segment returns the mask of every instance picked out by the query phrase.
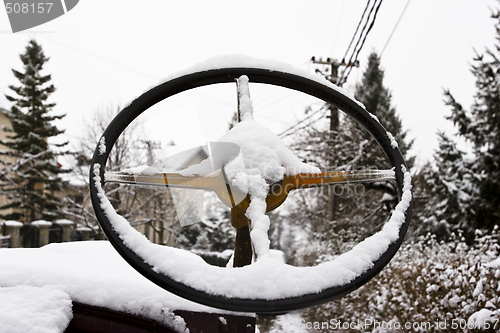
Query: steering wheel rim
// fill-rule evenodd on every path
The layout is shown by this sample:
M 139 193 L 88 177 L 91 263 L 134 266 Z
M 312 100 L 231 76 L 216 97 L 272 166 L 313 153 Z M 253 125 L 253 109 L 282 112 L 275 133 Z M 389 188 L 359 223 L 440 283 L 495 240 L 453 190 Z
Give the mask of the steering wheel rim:
M 231 298 L 219 295 L 212 295 L 177 281 L 156 271 L 131 249 L 125 246 L 120 236 L 113 228 L 108 217 L 100 205 L 99 192 L 96 183 L 104 179 L 104 171 L 111 148 L 121 134 L 134 119 L 155 104 L 171 96 L 190 89 L 215 84 L 233 82 L 242 75 L 248 76 L 251 82 L 269 84 L 283 87 L 309 94 L 337 107 L 353 118 L 373 136 L 387 156 L 394 169 L 398 195 L 401 201 L 403 190 L 406 165 L 403 157 L 392 137 L 383 127 L 362 105 L 333 86 L 295 73 L 250 66 L 228 67 L 198 71 L 179 76 L 162 83 L 146 92 L 133 101 L 117 115 L 102 134 L 100 142 L 106 144 L 97 146 L 92 159 L 92 168 L 98 164 L 100 175 L 90 171 L 90 193 L 96 216 L 109 241 L 124 259 L 140 273 L 154 283 L 168 291 L 186 299 L 209 306 L 232 311 L 262 313 L 281 313 L 317 305 L 343 296 L 365 284 L 387 265 L 399 248 L 408 229 L 411 213 L 411 201 L 404 213 L 404 221 L 399 230 L 398 239 L 392 242 L 380 258 L 373 262 L 373 266 L 346 284 L 325 289 L 321 292 L 273 300 L 261 299 Z

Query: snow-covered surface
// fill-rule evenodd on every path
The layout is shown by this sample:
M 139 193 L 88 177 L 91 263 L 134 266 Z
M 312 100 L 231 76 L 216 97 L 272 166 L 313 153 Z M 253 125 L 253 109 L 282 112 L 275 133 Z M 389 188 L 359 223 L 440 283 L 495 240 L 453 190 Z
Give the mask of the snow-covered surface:
M 27 285 L 19 285 L 12 287 L 0 287 L 0 332 L 11 333 L 58 333 L 64 331 L 73 317 L 72 310 L 72 303 L 69 294 L 52 285 L 39 287 Z
M 55 223 L 61 225 L 74 225 L 75 223 L 75 222 L 70 220 L 64 219 L 59 219 L 61 220 L 56 220 Z
M 222 55 L 213 57 L 194 65 L 193 66 L 177 72 L 161 80 L 160 84 L 180 77 L 186 75 L 215 69 L 228 68 L 259 68 L 266 69 L 271 71 L 284 72 L 304 77 L 310 79 L 326 86 L 340 92 L 355 101 L 361 106 L 365 108 L 363 104 L 355 99 L 353 95 L 327 80 L 322 76 L 296 67 L 290 64 L 270 59 L 261 59 L 245 55 L 233 54 L 235 55 Z M 155 88 L 154 86 L 149 89 Z
M 496 259 L 484 265 L 487 267 L 492 268 L 500 268 L 500 257 Z
M 93 231 L 93 229 L 89 227 L 83 226 L 78 226 L 76 229 L 76 231 L 83 232 L 90 231 L 88 232 Z
M 391 132 L 386 131 L 387 135 L 389 138 L 391 142 L 391 147 L 395 149 L 398 148 L 398 144 Z
M 67 324 L 72 317 L 70 300 L 150 318 L 183 331 L 183 320 L 173 315 L 172 310 L 185 310 L 221 313 L 225 312 L 188 301 L 169 293 L 146 279 L 125 262 L 107 241 L 90 241 L 86 242 L 55 243 L 36 249 L 0 249 L 0 332 L 63 332 L 54 328 Z M 33 325 L 33 330 L 26 329 Z
M 493 327 L 493 324 L 490 324 L 490 320 L 494 319 L 493 323 L 496 323 L 498 320 L 498 318 L 492 318 L 493 316 L 494 311 L 484 308 L 472 314 L 469 318 L 467 322 L 467 326 L 473 328 L 479 329 L 483 329 Z M 496 324 L 495 327 L 496 329 Z
M 51 226 L 52 224 L 53 223 L 48 221 L 42 220 L 36 220 L 38 221 L 33 221 L 31 224 L 31 225 L 36 226 Z
M 9 227 L 22 227 L 23 225 L 23 223 L 16 221 L 12 221 L 8 220 L 10 221 L 4 221 L 0 223 L 2 224 Z
M 104 155 L 106 152 L 106 140 L 104 136 L 99 140 L 99 153 L 100 155 Z

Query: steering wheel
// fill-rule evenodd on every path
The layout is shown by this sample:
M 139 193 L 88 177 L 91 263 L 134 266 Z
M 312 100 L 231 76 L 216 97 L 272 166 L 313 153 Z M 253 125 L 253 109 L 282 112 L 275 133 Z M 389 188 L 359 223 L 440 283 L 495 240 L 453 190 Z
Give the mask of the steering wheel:
M 365 284 L 387 265 L 400 247 L 409 225 L 411 210 L 411 181 L 402 155 L 393 137 L 364 106 L 324 79 L 290 67 L 244 61 L 240 64 L 215 66 L 209 63 L 173 77 L 144 93 L 121 111 L 112 121 L 102 135 L 93 155 L 90 177 L 91 197 L 96 216 L 109 241 L 126 261 L 145 277 L 166 290 L 186 299 L 209 306 L 238 312 L 281 313 L 320 304 L 343 296 Z M 218 268 L 193 260 L 191 264 L 185 263 L 185 255 L 178 254 L 181 250 L 152 244 L 129 225 L 127 221 L 116 213 L 106 197 L 103 187 L 108 182 L 213 190 L 231 210 L 231 222 L 238 232 L 252 229 L 252 223 L 245 214 L 252 201 L 251 196 L 234 188 L 223 169 L 216 176 L 173 173 L 130 174 L 126 172 L 104 172 L 111 149 L 119 137 L 132 121 L 155 104 L 167 98 L 187 90 L 204 86 L 238 81 L 243 76 L 249 78 L 250 82 L 269 84 L 299 91 L 318 98 L 338 108 L 354 119 L 373 136 L 387 156 L 392 168 L 388 170 L 326 172 L 301 172 L 284 175 L 281 180 L 270 184 L 265 202 L 267 211 L 273 210 L 284 202 L 290 191 L 304 188 L 329 185 L 341 182 L 395 180 L 399 201 L 389 220 L 381 230 L 331 262 L 313 267 L 278 267 L 273 263 L 258 259 L 251 264 L 252 252 L 235 250 L 235 268 Z M 224 287 L 236 283 L 233 278 L 248 286 L 242 293 Z M 270 290 L 279 289 L 285 283 L 309 284 L 303 288 L 295 286 L 273 294 Z M 189 264 L 193 271 L 185 273 Z M 281 273 L 273 275 L 274 267 Z M 288 276 L 280 281 L 284 273 Z M 210 281 L 210 275 L 217 276 Z

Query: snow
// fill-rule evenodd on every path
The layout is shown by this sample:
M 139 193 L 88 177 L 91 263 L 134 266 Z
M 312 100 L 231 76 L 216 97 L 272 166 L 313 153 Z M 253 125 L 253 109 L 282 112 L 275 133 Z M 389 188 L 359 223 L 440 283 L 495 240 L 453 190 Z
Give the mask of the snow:
M 61 225 L 73 225 L 76 223 L 70 220 L 64 219 L 59 219 L 61 220 L 56 220 L 55 223 Z
M 251 221 L 251 234 L 256 260 L 252 265 L 239 268 L 224 268 L 207 265 L 199 256 L 183 250 L 151 244 L 146 237 L 131 227 L 127 220 L 116 213 L 101 187 L 99 163 L 93 166 L 94 180 L 100 205 L 115 231 L 123 241 L 124 245 L 131 249 L 156 271 L 193 288 L 210 294 L 249 299 L 265 299 L 269 300 L 293 297 L 320 292 L 325 289 L 349 283 L 372 267 L 374 261 L 380 258 L 390 245 L 398 239 L 400 229 L 411 201 L 411 180 L 409 172 L 402 165 L 404 176 L 403 195 L 388 221 L 381 231 L 364 240 L 352 249 L 329 262 L 325 262 L 313 267 L 295 267 L 281 263 L 270 255 L 268 233 L 270 218 L 265 214 L 266 206 L 265 201 L 270 184 L 281 181 L 285 175 L 294 175 L 300 173 L 316 174 L 320 172 L 318 168 L 305 164 L 287 148 L 278 136 L 253 120 L 253 109 L 248 86 L 248 77 L 242 75 L 239 79 L 239 105 L 242 121 L 221 137 L 220 142 L 230 142 L 239 146 L 242 159 L 237 163 L 225 164 L 224 169 L 230 184 L 249 194 L 251 201 L 246 215 Z M 292 73 L 307 77 L 344 93 L 341 89 L 325 80 L 287 65 L 245 57 L 218 57 L 169 77 L 167 81 L 191 73 L 225 67 L 256 67 Z M 397 144 L 391 134 L 387 133 L 391 140 L 392 146 L 397 148 Z
M 104 135 L 99 141 L 99 153 L 100 155 L 104 155 L 106 152 L 106 141 Z
M 113 310 L 146 317 L 176 328 L 180 332 L 184 331 L 182 319 L 173 315 L 172 310 L 182 310 L 217 313 L 228 313 L 223 311 L 204 306 L 185 300 L 170 293 L 157 286 L 138 273 L 121 258 L 108 241 L 90 241 L 84 242 L 53 243 L 38 249 L 21 248 L 17 249 L 1 249 L 0 257 L 0 332 L 62 332 L 61 327 L 67 324 L 72 317 L 71 300 L 93 306 L 103 307 Z M 26 318 L 23 322 L 15 318 Z M 34 326 L 33 330 L 29 330 L 27 326 Z M 13 319 L 8 321 L 5 317 Z
M 208 265 L 197 255 L 183 250 L 151 244 L 146 237 L 131 227 L 127 220 L 116 213 L 100 184 L 100 164 L 93 165 L 94 179 L 101 207 L 114 229 L 123 241 L 124 245 L 131 249 L 155 270 L 193 288 L 210 294 L 249 299 L 278 299 L 320 292 L 325 289 L 349 283 L 372 267 L 374 261 L 380 258 L 390 245 L 399 238 L 399 231 L 411 201 L 411 180 L 409 172 L 404 168 L 404 183 L 403 194 L 391 217 L 382 230 L 361 242 L 350 251 L 343 254 L 330 261 L 311 267 L 295 267 L 281 263 L 270 255 L 268 233 L 270 218 L 265 214 L 266 206 L 265 201 L 270 184 L 281 181 L 285 175 L 294 175 L 300 173 L 316 174 L 320 172 L 318 168 L 305 164 L 287 148 L 277 135 L 253 120 L 253 109 L 248 86 L 248 77 L 242 75 L 239 79 L 239 105 L 242 121 L 221 137 L 220 142 L 230 142 L 239 146 L 242 159 L 237 163 L 229 163 L 225 165 L 224 170 L 231 185 L 249 193 L 251 201 L 246 215 L 251 221 L 251 234 L 256 260 L 252 265 L 239 268 L 222 268 Z M 231 62 L 224 61 L 222 66 L 232 66 Z M 212 63 L 204 68 L 214 68 Z M 203 70 L 199 68 L 191 70 Z
M 213 57 L 194 65 L 194 66 L 179 71 L 161 80 L 159 84 L 187 75 L 210 70 L 226 68 L 259 68 L 266 69 L 270 71 L 284 72 L 304 77 L 319 83 L 333 89 L 350 98 L 362 107 L 366 109 L 363 104 L 355 99 L 353 95 L 327 80 L 322 76 L 296 67 L 290 64 L 270 59 L 261 59 L 245 55 L 233 54 L 235 55 L 221 55 Z M 149 89 L 155 88 L 154 86 Z M 131 102 L 127 104 L 128 106 Z
M 376 115 L 370 112 L 368 112 L 369 116 L 379 123 L 380 123 L 380 121 Z M 363 107 L 366 109 L 364 106 Z
M 380 202 L 391 202 L 395 199 L 392 195 L 388 193 L 384 193 L 382 197 L 379 201 Z
M 76 231 L 81 232 L 85 232 L 89 231 L 87 232 L 93 231 L 93 229 L 89 227 L 83 226 L 78 226 L 76 229 Z
M 484 265 L 487 267 L 494 268 L 500 268 L 500 257 L 496 259 Z
M 101 207 L 108 218 L 115 231 L 119 234 L 125 245 L 131 249 L 155 270 L 160 272 L 195 289 L 204 291 L 211 294 L 250 299 L 277 299 L 319 292 L 324 289 L 348 283 L 367 270 L 372 266 L 372 262 L 377 259 L 383 254 L 390 244 L 398 239 L 400 227 L 404 220 L 404 213 L 410 205 L 411 197 L 411 179 L 408 171 L 404 169 L 404 185 L 402 198 L 396 207 L 389 221 L 382 230 L 357 245 L 350 251 L 341 255 L 330 262 L 323 263 L 313 267 L 297 267 L 281 264 L 264 253 L 260 253 L 263 258 L 248 266 L 240 268 L 223 268 L 208 265 L 199 257 L 189 252 L 179 249 L 151 244 L 146 237 L 131 227 L 124 218 L 116 213 L 101 187 L 100 178 L 100 164 L 95 164 L 93 168 L 95 185 L 97 189 Z M 261 226 L 266 221 L 261 221 Z
M 483 293 L 483 279 L 480 279 L 477 284 L 473 292 L 473 297 L 476 297 Z
M 475 312 L 474 314 L 469 317 L 467 324 L 468 327 L 474 328 L 478 328 L 482 329 L 487 328 L 485 324 L 491 320 L 492 318 L 493 311 L 488 309 L 483 308 L 479 311 Z
M 449 299 L 449 305 L 452 307 L 456 307 L 460 304 L 461 300 L 461 296 L 460 298 L 458 295 L 457 295 L 453 296 L 453 297 Z
M 390 139 L 392 148 L 396 149 L 398 148 L 398 144 L 394 137 L 391 133 L 387 131 L 386 133 L 389 138 Z
M 33 221 L 31 224 L 31 225 L 36 226 L 52 226 L 52 222 L 47 221 L 43 220 L 36 220 L 38 221 Z
M 8 220 L 10 221 L 3 221 L 2 224 L 9 227 L 22 227 L 23 225 L 23 223 L 16 221 L 12 221 Z
M 268 333 L 279 333 L 283 332 L 290 333 L 304 333 L 315 332 L 310 329 L 314 328 L 314 323 L 310 322 L 306 322 L 301 316 L 299 312 L 291 312 L 277 317 L 274 323 L 274 327 Z
M 253 117 L 253 108 L 248 83 L 248 76 L 242 76 L 238 79 L 239 99 L 239 107 L 242 121 L 235 125 L 231 130 L 221 137 L 220 141 L 234 143 L 240 147 L 243 163 L 239 168 L 232 165 L 225 170 L 230 183 L 243 191 L 247 190 L 251 200 L 246 216 L 251 220 L 251 237 L 257 258 L 269 255 L 269 241 L 267 234 L 270 223 L 269 217 L 265 215 L 266 209 L 266 199 L 270 184 L 282 181 L 285 175 L 294 175 L 300 173 L 321 173 L 318 168 L 305 164 L 287 148 L 277 135 L 256 122 Z
M 0 332 L 11 333 L 56 333 L 63 332 L 72 318 L 72 303 L 69 295 L 65 292 L 53 286 L 46 286 L 38 287 L 27 285 L 20 285 L 12 287 L 0 287 Z
M 220 316 L 219 319 L 222 325 L 227 325 L 227 321 L 226 318 L 225 318 L 222 316 Z

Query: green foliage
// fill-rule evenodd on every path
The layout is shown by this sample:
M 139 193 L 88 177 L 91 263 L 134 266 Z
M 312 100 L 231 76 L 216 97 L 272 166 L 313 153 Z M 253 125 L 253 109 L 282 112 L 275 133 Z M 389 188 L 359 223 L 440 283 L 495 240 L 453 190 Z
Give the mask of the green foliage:
M 48 102 L 50 95 L 55 91 L 55 87 L 50 83 L 51 75 L 42 75 L 43 67 L 48 60 L 39 44 L 32 39 L 20 57 L 24 67 L 24 73 L 13 69 L 13 74 L 20 81 L 20 86 L 8 86 L 16 95 L 6 95 L 7 99 L 14 103 L 6 115 L 11 121 L 11 127 L 3 129 L 9 133 L 8 139 L 0 142 L 6 149 L 1 151 L 3 168 L 1 192 L 6 195 L 9 201 L 4 205 L 0 209 L 12 209 L 12 213 L 3 214 L 2 218 L 29 221 L 40 219 L 52 221 L 63 217 L 62 210 L 64 203 L 56 197 L 56 193 L 61 190 L 62 180 L 58 175 L 66 170 L 61 169 L 55 159 L 58 154 L 49 147 L 48 139 L 64 132 L 51 123 L 55 120 L 60 119 L 65 115 L 53 116 L 48 114 L 56 104 Z M 54 146 L 63 147 L 68 143 L 63 143 Z

